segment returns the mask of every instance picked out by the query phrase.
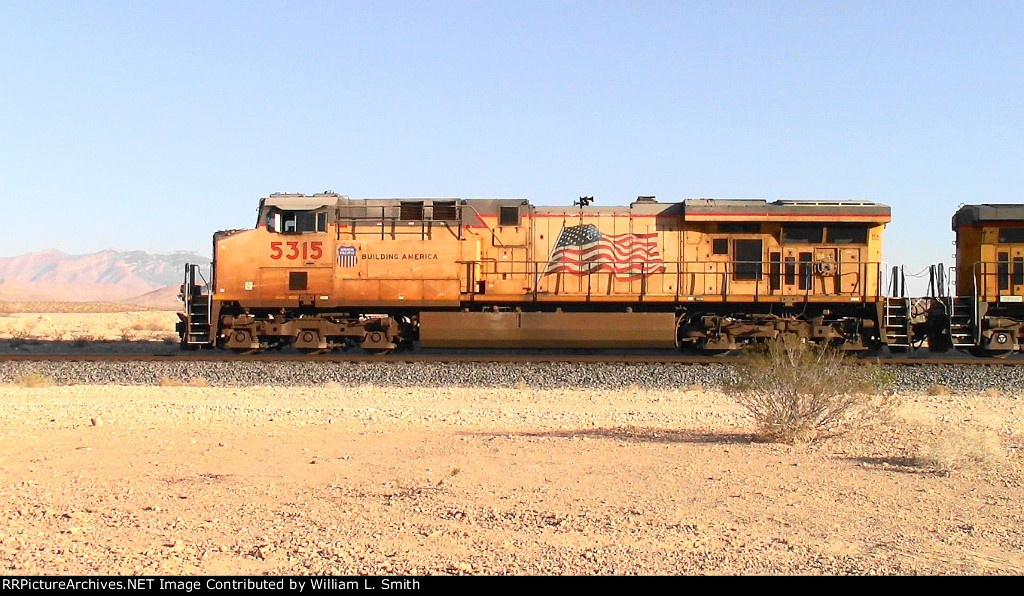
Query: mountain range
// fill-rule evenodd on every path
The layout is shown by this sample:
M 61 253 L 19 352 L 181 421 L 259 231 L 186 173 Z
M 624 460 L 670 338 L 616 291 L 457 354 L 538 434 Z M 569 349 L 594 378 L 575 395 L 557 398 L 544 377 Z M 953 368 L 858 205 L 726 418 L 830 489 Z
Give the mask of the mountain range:
M 176 295 L 183 280 L 185 263 L 202 264 L 204 274 L 211 259 L 195 252 L 181 251 L 164 254 L 152 254 L 142 251 L 127 251 L 107 250 L 87 255 L 69 255 L 54 249 L 15 257 L 0 258 L 0 300 L 13 301 L 79 301 L 126 302 L 150 306 L 173 308 L 177 305 Z

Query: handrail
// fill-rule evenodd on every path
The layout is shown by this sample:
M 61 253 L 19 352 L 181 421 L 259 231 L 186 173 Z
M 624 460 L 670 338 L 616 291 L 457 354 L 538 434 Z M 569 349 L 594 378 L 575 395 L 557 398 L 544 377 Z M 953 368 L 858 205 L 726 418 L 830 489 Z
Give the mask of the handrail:
M 622 261 L 615 263 L 620 271 L 637 271 L 636 275 L 625 276 L 607 268 L 611 263 L 604 261 L 559 261 L 515 259 L 511 260 L 457 260 L 458 265 L 467 267 L 467 279 L 493 280 L 499 276 L 521 277 L 520 282 L 529 284 L 523 292 L 532 295 L 547 294 L 557 290 L 541 290 L 542 281 L 550 275 L 569 275 L 580 279 L 579 295 L 594 296 L 599 284 L 594 283 L 596 279 L 614 277 L 621 283 L 640 283 L 634 291 L 640 298 L 650 295 L 663 295 L 660 290 L 652 290 L 657 280 L 671 280 L 671 287 L 665 283 L 664 296 L 676 296 L 677 301 L 683 297 L 717 295 L 727 296 L 735 291 L 734 284 L 751 284 L 749 293 L 757 298 L 775 296 L 803 296 L 805 300 L 813 296 L 858 296 L 864 300 L 877 299 L 883 295 L 881 286 L 870 288 L 867 280 L 880 277 L 881 263 L 876 261 L 858 261 L 842 263 L 840 269 L 833 273 L 818 273 L 806 264 L 794 263 L 794 273 L 801 282 L 800 294 L 786 291 L 785 277 L 789 277 L 783 268 L 774 274 L 766 271 L 767 261 L 665 261 L 656 264 L 664 269 L 658 272 L 649 272 L 653 264 L 648 260 Z M 737 271 L 742 265 L 749 265 L 756 279 L 736 279 Z M 830 288 L 816 288 L 818 280 L 839 280 Z M 554 264 L 568 267 L 571 271 L 544 273 Z M 473 287 L 466 287 L 470 293 L 478 293 Z

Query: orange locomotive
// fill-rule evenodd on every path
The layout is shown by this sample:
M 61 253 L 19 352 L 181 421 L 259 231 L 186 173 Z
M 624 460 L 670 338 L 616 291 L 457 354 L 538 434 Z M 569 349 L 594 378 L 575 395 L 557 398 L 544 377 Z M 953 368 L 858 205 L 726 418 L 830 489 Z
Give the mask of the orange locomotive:
M 1004 356 L 1019 350 L 1024 339 L 1024 204 L 983 204 L 962 206 L 953 217 L 952 227 L 956 235 L 956 296 L 937 299 L 931 319 L 939 319 L 943 314 L 950 320 L 950 331 L 947 343 L 955 347 L 971 347 L 983 355 Z
M 275 194 L 261 200 L 257 228 L 215 233 L 212 275 L 207 284 L 197 266 L 188 266 L 179 331 L 184 348 L 217 346 L 238 351 L 253 351 L 290 345 L 309 352 L 352 347 L 381 352 L 417 342 L 424 347 L 696 347 L 708 350 L 731 350 L 749 342 L 787 332 L 860 350 L 885 342 L 881 272 L 882 232 L 891 215 L 887 205 L 857 201 L 788 201 L 692 199 L 668 204 L 644 196 L 627 206 L 595 207 L 585 197 L 571 207 L 539 207 L 521 199 L 354 199 L 328 192 L 313 195 Z

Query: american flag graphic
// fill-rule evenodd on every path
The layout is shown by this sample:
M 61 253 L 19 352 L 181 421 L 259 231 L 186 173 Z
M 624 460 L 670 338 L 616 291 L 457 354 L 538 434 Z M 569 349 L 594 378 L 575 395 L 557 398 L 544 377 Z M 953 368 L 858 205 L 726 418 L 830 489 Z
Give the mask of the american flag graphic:
M 562 229 L 549 257 L 549 263 L 543 274 L 566 273 L 578 276 L 604 271 L 612 273 L 617 280 L 624 281 L 637 280 L 652 274 L 665 272 L 666 268 L 656 245 L 656 233 L 636 234 L 604 234 L 593 224 L 583 224 Z
M 338 255 L 338 266 L 345 268 L 354 267 L 358 262 L 356 247 L 352 246 L 340 246 L 337 251 Z

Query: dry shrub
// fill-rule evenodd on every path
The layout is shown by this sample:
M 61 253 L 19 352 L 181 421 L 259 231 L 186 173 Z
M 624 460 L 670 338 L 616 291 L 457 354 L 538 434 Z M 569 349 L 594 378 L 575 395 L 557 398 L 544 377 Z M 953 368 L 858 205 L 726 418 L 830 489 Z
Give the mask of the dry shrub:
M 950 395 L 950 391 L 946 386 L 937 384 L 930 386 L 927 390 L 927 395 L 932 396 L 946 396 Z
M 203 377 L 195 377 L 186 381 L 170 378 L 172 377 L 164 376 L 159 380 L 159 386 L 168 387 L 209 387 L 208 383 Z
M 74 346 L 79 348 L 84 347 L 89 343 L 100 341 L 96 335 L 85 330 L 74 330 L 69 333 L 70 338 Z
M 166 317 L 163 313 L 129 313 L 128 317 L 128 321 L 126 326 L 128 330 L 139 331 L 164 331 L 173 330 L 173 322 Z
M 792 335 L 785 335 L 756 347 L 743 361 L 735 365 L 736 378 L 725 387 L 736 401 L 752 415 L 757 425 L 757 440 L 800 445 L 809 442 L 826 433 L 837 434 L 855 424 L 868 423 L 887 418 L 896 405 L 895 399 L 876 394 L 888 382 L 880 366 L 847 362 L 843 352 L 826 346 L 811 345 Z
M 1002 392 L 1000 389 L 993 387 L 989 387 L 981 394 L 987 398 L 998 398 L 1002 396 Z
M 53 386 L 55 384 L 52 378 L 35 372 L 31 372 L 18 376 L 15 380 L 15 384 L 21 387 L 32 388 L 44 388 Z
M 17 329 L 10 329 L 7 334 L 13 340 L 26 340 L 30 338 L 31 334 L 30 330 L 23 328 L 19 328 Z
M 517 390 L 523 391 L 528 389 L 528 386 L 525 380 L 520 379 L 515 383 L 514 388 Z
M 998 437 L 990 430 L 958 429 L 945 429 L 932 440 L 918 446 L 915 462 L 920 466 L 930 468 L 939 472 L 947 473 L 971 467 L 986 467 L 998 461 L 1003 455 Z

